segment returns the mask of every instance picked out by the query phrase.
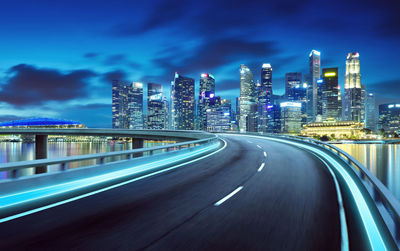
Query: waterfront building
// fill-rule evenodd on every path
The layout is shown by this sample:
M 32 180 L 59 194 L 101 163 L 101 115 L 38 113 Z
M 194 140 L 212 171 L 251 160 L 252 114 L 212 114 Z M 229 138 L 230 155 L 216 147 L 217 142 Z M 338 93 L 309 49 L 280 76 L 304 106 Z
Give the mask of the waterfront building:
M 359 53 L 348 53 L 346 61 L 346 65 L 345 84 L 344 88 L 343 109 L 343 120 L 362 122 L 362 98 L 360 66 Z
M 170 124 L 171 119 L 170 116 L 169 103 L 167 99 L 167 97 L 163 97 L 162 100 L 162 107 L 164 115 L 165 115 L 164 124 L 163 128 L 167 130 L 167 129 L 171 129 L 170 126 L 171 122 Z
M 338 68 L 323 68 L 322 71 L 324 90 L 322 97 L 323 103 L 323 121 L 330 120 L 340 121 L 342 119 L 341 108 L 341 103 L 339 99 L 339 93 L 340 91 L 338 81 Z
M 255 125 L 249 124 L 254 122 L 255 115 L 254 114 L 254 110 L 258 110 L 253 108 L 256 104 L 256 92 L 253 75 L 249 68 L 243 64 L 240 67 L 240 86 L 239 109 L 239 128 L 241 132 L 251 131 L 254 130 Z
M 302 136 L 311 137 L 318 137 L 327 136 L 331 139 L 356 139 L 365 138 L 364 123 L 360 122 L 352 121 L 340 121 L 338 122 L 333 120 L 331 121 L 326 121 L 322 122 L 310 123 L 307 125 L 303 125 L 303 128 L 301 132 Z
M 281 118 L 281 132 L 284 133 L 300 133 L 302 125 L 301 124 L 301 108 L 302 106 L 300 102 L 282 102 L 281 104 L 280 102 Z
M 112 84 L 112 128 L 137 129 L 143 129 L 143 84 L 138 82 L 129 83 L 117 80 L 114 80 Z
M 392 103 L 388 104 L 383 104 L 379 105 L 379 116 L 378 129 L 381 130 L 383 129 L 386 134 L 400 134 L 400 103 Z
M 177 73 L 175 73 L 174 81 L 172 81 L 171 86 L 171 106 L 172 130 L 194 130 L 195 112 L 195 89 L 194 79 L 182 76 Z
M 272 69 L 273 71 L 271 64 L 267 63 L 262 64 L 261 73 L 261 80 L 260 87 L 258 93 L 258 100 L 266 104 L 271 104 L 271 99 L 273 94 L 272 85 Z
M 230 108 L 227 106 L 217 106 L 219 107 L 214 107 L 207 109 L 206 114 L 206 127 L 207 131 L 214 132 L 222 132 L 231 130 L 231 117 Z
M 302 73 L 300 72 L 294 72 L 290 73 L 286 73 L 285 76 L 285 95 L 287 100 L 292 101 L 296 101 L 298 97 L 295 97 L 295 95 L 296 89 L 300 89 L 301 86 L 302 88 Z
M 200 79 L 199 93 L 198 106 L 198 114 L 197 118 L 198 118 L 199 129 L 202 130 L 206 130 L 207 125 L 206 120 L 206 111 L 211 108 L 212 108 L 212 104 L 213 100 L 215 97 L 215 80 L 214 75 L 206 73 L 202 73 Z
M 376 114 L 375 101 L 375 97 L 373 93 L 369 93 L 366 95 L 365 104 L 365 128 L 372 130 L 374 132 L 375 132 L 377 128 L 376 121 Z
M 167 129 L 165 126 L 165 120 L 167 119 L 167 115 L 165 112 L 162 94 L 163 94 L 162 85 L 160 84 L 148 83 L 147 93 L 148 91 L 147 100 L 147 129 Z
M 318 114 L 322 115 L 322 98 L 318 96 L 318 86 L 317 82 L 320 78 L 321 58 L 320 60 L 321 55 L 320 51 L 312 50 L 309 55 L 309 75 L 307 97 L 308 102 L 307 105 L 307 111 L 308 121 L 315 121 Z
M 81 123 L 77 121 L 67 120 L 63 119 L 43 118 L 31 118 L 27 119 L 15 120 L 3 122 L 0 123 L 0 128 L 54 128 L 85 128 L 85 126 Z

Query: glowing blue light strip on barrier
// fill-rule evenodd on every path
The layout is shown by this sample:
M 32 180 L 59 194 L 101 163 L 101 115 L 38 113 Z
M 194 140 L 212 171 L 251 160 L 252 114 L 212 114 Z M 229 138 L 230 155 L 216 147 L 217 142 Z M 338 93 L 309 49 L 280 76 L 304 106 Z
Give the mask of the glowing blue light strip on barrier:
M 334 159 L 330 156 L 324 152 L 314 147 L 299 143 L 288 140 L 284 140 L 275 138 L 265 137 L 249 135 L 236 135 L 239 136 L 252 137 L 271 140 L 293 145 L 306 149 L 317 154 L 322 157 L 328 162 L 335 167 L 346 183 L 356 204 L 359 213 L 362 219 L 363 224 L 369 239 L 370 247 L 374 250 L 387 250 L 386 246 L 380 233 L 376 223 L 369 208 L 367 203 L 364 198 L 356 183 L 345 169 Z
M 140 173 L 146 171 L 151 170 L 164 165 L 173 163 L 177 161 L 186 159 L 202 153 L 206 152 L 219 146 L 219 143 L 215 143 L 210 146 L 187 153 L 182 154 L 177 157 L 171 157 L 138 166 L 88 178 L 40 188 L 13 194 L 0 197 L 0 209 L 3 209 L 20 204 L 28 203 L 32 201 L 69 192 L 105 182 L 108 181 L 126 176 Z M 72 198 L 35 209 L 0 219 L 0 223 L 14 219 L 40 211 L 86 197 L 117 187 L 160 173 L 197 161 L 214 154 L 222 150 L 226 147 L 226 143 L 224 140 L 224 147 L 214 152 L 187 162 L 164 169 L 148 174 L 120 183 Z

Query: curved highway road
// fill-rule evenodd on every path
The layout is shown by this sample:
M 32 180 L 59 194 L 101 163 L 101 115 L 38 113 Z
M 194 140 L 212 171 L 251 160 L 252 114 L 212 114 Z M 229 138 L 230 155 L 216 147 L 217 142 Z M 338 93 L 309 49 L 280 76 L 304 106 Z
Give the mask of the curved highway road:
M 228 144 L 225 149 L 211 156 L 166 173 L 147 178 L 88 197 L 0 224 L 1 241 L 0 250 L 35 249 L 60 250 L 205 250 L 340 250 L 341 242 L 339 210 L 334 182 L 329 172 L 319 159 L 309 153 L 289 145 L 257 138 L 231 135 L 222 135 Z

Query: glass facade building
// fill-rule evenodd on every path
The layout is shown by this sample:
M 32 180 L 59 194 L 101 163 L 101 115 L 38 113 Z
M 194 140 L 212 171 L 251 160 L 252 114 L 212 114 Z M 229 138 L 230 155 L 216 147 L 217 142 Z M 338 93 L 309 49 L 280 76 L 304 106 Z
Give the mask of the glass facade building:
M 342 120 L 341 107 L 341 103 L 339 99 L 339 93 L 340 91 L 338 81 L 338 68 L 323 68 L 322 71 L 323 81 L 323 85 L 324 85 L 322 98 L 323 102 L 323 121 L 329 120 L 340 121 Z
M 322 115 L 322 98 L 318 96 L 318 89 L 317 80 L 320 79 L 320 73 L 321 63 L 320 58 L 321 52 L 314 50 L 312 50 L 309 55 L 309 77 L 307 95 L 307 101 L 308 99 L 307 108 L 307 114 L 309 122 L 315 121 L 318 114 Z
M 169 128 L 164 126 L 166 126 L 166 120 L 168 119 L 168 115 L 165 110 L 162 95 L 163 93 L 162 84 L 148 83 L 147 94 L 147 129 L 167 129 Z
M 280 102 L 281 118 L 281 132 L 284 133 L 300 133 L 302 127 L 301 122 L 301 103 L 299 102 L 282 102 L 281 104 Z
M 360 66 L 359 53 L 349 53 L 346 60 L 345 86 L 344 87 L 343 110 L 343 120 L 362 122 L 362 99 Z
M 172 130 L 194 130 L 195 112 L 195 88 L 194 79 L 182 76 L 175 72 L 175 77 L 171 84 L 171 114 Z
M 248 67 L 242 64 L 240 68 L 240 86 L 239 109 L 239 129 L 244 132 L 252 130 L 255 126 L 250 124 L 254 121 L 255 114 L 254 113 L 254 106 L 256 106 L 256 93 L 253 75 Z
M 206 111 L 211 108 L 212 108 L 212 104 L 213 100 L 211 100 L 215 98 L 215 79 L 213 75 L 208 73 L 205 73 L 201 74 L 199 90 L 198 109 L 198 113 L 199 129 L 201 130 L 205 130 L 207 129 L 206 116 Z
M 378 129 L 383 129 L 385 133 L 393 134 L 395 133 L 400 134 L 400 103 L 391 103 L 389 104 L 383 104 L 379 105 L 379 116 Z
M 117 80 L 114 80 L 112 84 L 112 128 L 129 129 L 143 129 L 143 84 L 138 82 L 129 83 Z

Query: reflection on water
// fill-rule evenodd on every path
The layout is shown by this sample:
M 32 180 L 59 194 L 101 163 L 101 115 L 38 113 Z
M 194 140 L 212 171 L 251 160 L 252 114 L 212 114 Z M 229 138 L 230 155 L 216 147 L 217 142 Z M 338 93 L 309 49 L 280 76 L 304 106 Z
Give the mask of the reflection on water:
M 77 155 L 91 154 L 114 151 L 119 151 L 132 149 L 132 143 L 115 142 L 111 142 L 75 142 L 48 142 L 48 158 L 53 158 Z M 2 162 L 3 163 L 35 159 L 35 148 L 34 143 L 10 142 L 0 142 L 0 167 Z M 96 163 L 96 160 L 86 160 L 84 161 L 68 163 L 67 168 L 74 168 L 93 165 Z M 173 141 L 144 141 L 144 147 L 150 147 L 174 143 Z M 34 174 L 34 168 L 26 168 L 20 173 L 24 176 Z M 60 165 L 52 165 L 48 167 L 48 172 L 60 170 Z M 0 179 L 5 179 L 9 176 L 9 172 L 0 172 Z M 111 157 L 105 161 L 114 161 L 119 160 L 123 157 Z
M 347 152 L 370 170 L 383 184 L 387 186 L 390 191 L 394 194 L 396 198 L 400 200 L 400 145 L 394 144 L 334 144 L 339 148 Z

